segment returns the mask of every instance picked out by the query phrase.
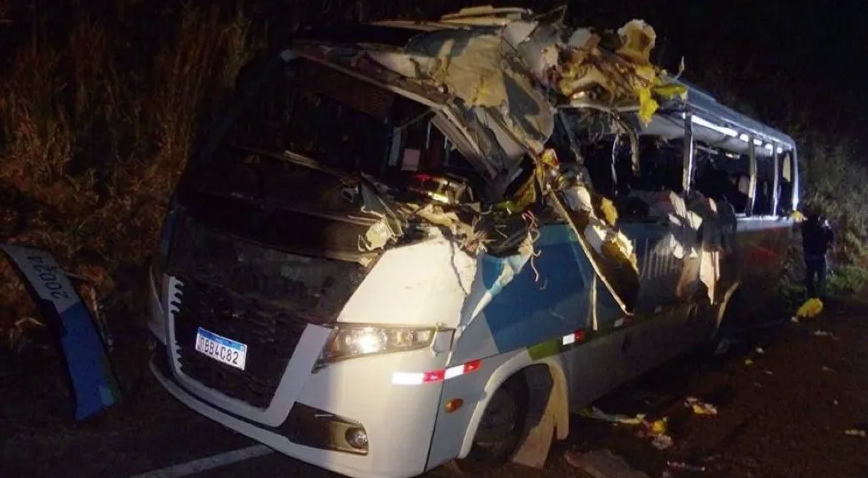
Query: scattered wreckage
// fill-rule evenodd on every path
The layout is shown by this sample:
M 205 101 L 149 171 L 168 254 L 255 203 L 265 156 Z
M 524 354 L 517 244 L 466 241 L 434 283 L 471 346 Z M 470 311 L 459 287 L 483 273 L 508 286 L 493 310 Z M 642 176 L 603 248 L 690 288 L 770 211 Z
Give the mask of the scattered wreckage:
M 23 280 L 27 289 L 45 320 L 63 356 L 69 382 L 69 391 L 74 403 L 74 418 L 78 421 L 89 420 L 120 402 L 120 392 L 116 376 L 107 352 L 104 329 L 73 286 L 68 273 L 62 270 L 52 255 L 40 249 L 10 244 L 0 244 L 0 251 L 6 255 Z
M 471 8 L 430 22 L 394 21 L 309 29 L 280 54 L 247 70 L 238 83 L 239 100 L 187 168 L 174 195 L 150 278 L 150 328 L 154 337 L 153 373 L 169 392 L 200 413 L 288 455 L 349 476 L 413 476 L 457 458 L 544 462 L 552 437 L 567 437 L 570 412 L 694 344 L 713 338 L 738 290 L 754 305 L 769 292 L 769 278 L 780 272 L 792 222 L 786 215 L 799 204 L 795 142 L 787 136 L 731 110 L 649 62 L 656 35 L 649 25 L 635 19 L 616 32 L 564 26 L 562 9 L 540 15 L 521 9 Z

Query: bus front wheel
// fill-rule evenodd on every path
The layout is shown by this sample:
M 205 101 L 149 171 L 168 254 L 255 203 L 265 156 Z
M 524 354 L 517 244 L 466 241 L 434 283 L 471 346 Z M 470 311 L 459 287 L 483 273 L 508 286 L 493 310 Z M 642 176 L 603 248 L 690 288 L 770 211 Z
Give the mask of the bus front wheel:
M 523 373 L 519 373 L 509 379 L 498 388 L 487 405 L 476 432 L 471 450 L 464 462 L 494 465 L 502 464 L 509 460 L 520 444 L 523 438 L 528 411 L 529 392 L 526 380 Z

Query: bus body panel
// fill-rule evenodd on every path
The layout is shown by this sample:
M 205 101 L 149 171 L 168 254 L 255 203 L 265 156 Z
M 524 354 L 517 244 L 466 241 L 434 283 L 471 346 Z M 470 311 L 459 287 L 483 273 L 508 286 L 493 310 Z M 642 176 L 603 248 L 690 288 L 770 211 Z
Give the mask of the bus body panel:
M 418 372 L 444 368 L 446 353 L 435 357 L 428 349 L 396 354 L 375 356 L 339 362 L 311 374 L 314 363 L 310 358 L 317 358 L 328 335 L 314 332 L 305 336 L 287 366 L 283 381 L 295 385 L 290 388 L 279 387 L 268 409 L 249 413 L 250 406 L 202 385 L 180 373 L 178 365 L 169 360 L 169 371 L 158 371 L 152 363 L 152 371 L 171 393 L 196 411 L 286 454 L 316 465 L 352 476 L 414 476 L 424 471 L 425 464 L 443 383 L 425 383 L 418 386 L 409 386 L 393 384 L 395 371 Z M 329 413 L 359 422 L 366 431 L 370 445 L 367 457 L 301 445 L 290 441 L 280 429 L 296 402 Z M 152 286 L 150 295 L 151 321 L 160 320 L 162 308 L 156 287 Z M 283 419 L 277 422 L 266 422 L 271 414 L 279 411 Z M 174 347 L 174 335 L 170 332 L 165 343 L 171 351 Z M 171 324 L 171 313 L 161 319 Z M 308 329 L 323 329 L 311 324 Z
M 790 239 L 791 220 L 770 217 L 738 217 L 732 247 L 718 256 L 703 255 L 700 244 L 673 246 L 673 235 L 699 235 L 699 224 L 676 232 L 673 224 L 687 218 L 622 218 L 615 227 L 597 224 L 607 232 L 622 232 L 631 242 L 639 268 L 635 305 L 615 296 L 605 270 L 585 254 L 588 230 L 573 231 L 574 211 L 549 214 L 540 222 L 529 207 L 513 219 L 524 220 L 528 242 L 494 255 L 486 247 L 466 247 L 457 238 L 460 225 L 476 233 L 476 221 L 493 212 L 492 203 L 512 202 L 504 195 L 522 161 L 529 172 L 537 167 L 525 147 L 481 110 L 459 110 L 445 94 L 412 82 L 388 83 L 379 68 L 364 72 L 329 45 L 301 45 L 302 56 L 318 66 L 281 70 L 284 81 L 298 73 L 313 84 L 320 69 L 333 70 L 323 77 L 341 82 L 316 86 L 330 91 L 329 104 L 293 117 L 296 127 L 277 131 L 302 131 L 322 150 L 306 155 L 282 147 L 265 155 L 248 149 L 247 153 L 288 161 L 307 173 L 289 187 L 274 178 L 274 190 L 250 186 L 234 191 L 236 177 L 215 181 L 218 192 L 198 198 L 198 212 L 210 217 L 212 229 L 226 228 L 223 241 L 207 242 L 222 256 L 207 263 L 206 280 L 229 289 L 246 278 L 221 274 L 241 263 L 280 262 L 286 269 L 260 271 L 295 321 L 261 317 L 251 350 L 298 326 L 298 341 L 279 351 L 289 356 L 272 367 L 280 378 L 266 404 L 235 397 L 219 379 L 209 385 L 184 372 L 195 360 L 208 361 L 194 352 L 182 358 L 179 348 L 191 348 L 190 335 L 177 332 L 186 279 L 169 268 L 151 275 L 148 328 L 160 346 L 150 368 L 167 391 L 194 410 L 294 458 L 353 477 L 412 477 L 458 457 L 466 457 L 490 399 L 506 379 L 546 368 L 553 379 L 554 414 L 559 438 L 566 438 L 568 414 L 711 336 L 733 290 L 743 291 L 731 308 L 756 307 L 772 295 Z M 416 169 L 421 163 L 440 164 L 452 154 L 491 172 L 508 162 L 508 178 L 487 178 L 495 183 L 465 203 L 458 199 L 447 206 L 466 206 L 464 213 L 479 205 L 471 222 L 446 208 L 405 238 L 404 229 L 422 208 L 411 201 L 400 205 L 416 210 L 403 216 L 392 215 L 372 185 L 377 178 L 372 164 L 427 178 L 430 171 Z M 425 347 L 332 360 L 326 354 L 343 327 L 435 329 L 436 339 Z M 346 419 L 364 428 L 368 440 L 367 454 L 301 444 L 310 438 L 290 418 L 305 407 L 326 420 Z M 342 272 L 331 274 L 325 284 L 340 283 L 336 313 L 307 314 L 301 296 L 281 280 L 308 293 L 313 266 L 294 267 L 289 255 L 317 266 L 331 260 L 346 276 L 360 279 L 340 281 Z M 703 199 L 691 195 L 692 122 L 671 121 L 674 116 L 654 124 L 688 139 L 687 167 L 678 167 L 687 196 L 665 188 L 672 197 Z M 688 119 L 692 108 L 715 121 L 732 114 L 709 97 L 683 104 L 686 112 L 665 109 L 661 113 Z M 169 248 L 188 241 L 186 255 L 201 243 L 174 236 L 171 227 L 161 237 L 161 262 L 168 262 Z M 236 315 L 232 300 L 201 301 L 202 315 L 222 307 Z M 738 127 L 767 140 L 783 141 L 744 118 Z M 425 141 L 410 145 L 411 125 L 426 125 L 426 115 L 434 115 L 424 134 Z M 719 261 L 711 292 L 699 280 L 710 261 Z M 284 91 L 272 91 L 260 107 L 268 110 L 287 98 Z M 492 128 L 488 145 L 475 137 L 480 121 Z M 355 148 L 340 126 L 371 142 Z M 235 294 L 262 306 L 256 287 Z M 233 214 L 211 205 L 220 196 L 220 204 L 243 203 Z M 793 203 L 797 203 L 798 170 L 793 160 Z M 615 160 L 615 141 L 599 164 Z M 747 152 L 753 138 L 732 137 Z M 548 198 L 534 198 L 535 205 L 553 210 Z M 447 413 L 446 404 L 462 399 L 463 407 Z M 207 149 L 215 157 L 220 137 L 217 134 Z M 379 94 L 353 97 L 354 87 Z M 177 210 L 179 216 L 196 209 L 188 202 Z M 281 56 L 287 64 L 297 57 L 287 50 Z M 235 371 L 232 380 L 243 381 L 250 377 Z M 257 116 L 243 126 L 256 130 Z M 270 221 L 263 218 L 292 217 L 298 220 Z M 482 230 L 491 239 L 500 229 Z M 364 176 L 356 190 L 347 185 Z M 203 271 L 181 270 L 194 277 Z M 266 231 L 280 225 L 277 235 Z

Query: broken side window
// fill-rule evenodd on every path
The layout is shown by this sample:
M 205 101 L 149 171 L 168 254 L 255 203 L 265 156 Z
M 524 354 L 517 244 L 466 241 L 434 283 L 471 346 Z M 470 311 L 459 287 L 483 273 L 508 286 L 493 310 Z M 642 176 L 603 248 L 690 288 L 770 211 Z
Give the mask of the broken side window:
M 779 213 L 785 213 L 793 210 L 794 177 L 794 164 L 792 151 L 784 151 L 778 155 L 781 168 L 781 183 L 779 207 Z
M 752 213 L 759 216 L 774 214 L 773 207 L 773 192 L 775 171 L 773 158 L 769 157 L 761 157 L 757 156 L 757 180 L 754 207 Z
M 665 191 L 669 190 L 679 193 L 683 192 L 683 177 L 684 173 L 683 144 L 681 140 L 666 140 L 660 137 L 648 136 L 642 136 L 639 141 L 640 161 L 640 176 L 634 178 L 635 184 L 634 189 L 646 191 Z M 624 159 L 628 166 L 629 157 Z M 624 166 L 625 171 L 629 170 Z
M 616 195 L 616 180 L 613 159 L 613 149 L 615 142 L 615 137 L 610 137 L 603 140 L 581 144 L 581 151 L 584 158 L 584 165 L 590 177 L 591 182 L 595 189 L 602 195 L 610 197 Z
M 697 142 L 694 158 L 695 159 L 693 187 L 700 193 L 717 201 L 726 201 L 732 204 L 735 214 L 742 214 L 746 213 L 749 197 L 750 174 L 749 157 L 728 152 Z
M 640 136 L 639 141 L 639 174 L 634 173 L 631 146 L 627 137 L 619 137 L 613 146 L 612 154 L 614 158 L 614 172 L 617 196 L 627 196 L 633 191 L 657 192 L 670 190 L 679 193 L 683 191 L 682 182 L 683 170 L 682 147 L 680 139 L 667 141 L 663 138 L 652 136 Z

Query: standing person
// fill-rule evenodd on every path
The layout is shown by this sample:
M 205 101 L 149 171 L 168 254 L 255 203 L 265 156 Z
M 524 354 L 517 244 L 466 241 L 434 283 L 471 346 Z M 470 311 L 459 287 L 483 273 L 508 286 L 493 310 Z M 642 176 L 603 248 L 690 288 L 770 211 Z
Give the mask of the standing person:
M 809 298 L 814 298 L 824 293 L 827 265 L 826 255 L 830 246 L 834 239 L 834 234 L 826 218 L 819 214 L 814 213 L 809 215 L 807 219 L 802 226 L 803 251 L 806 268 L 806 287 Z

